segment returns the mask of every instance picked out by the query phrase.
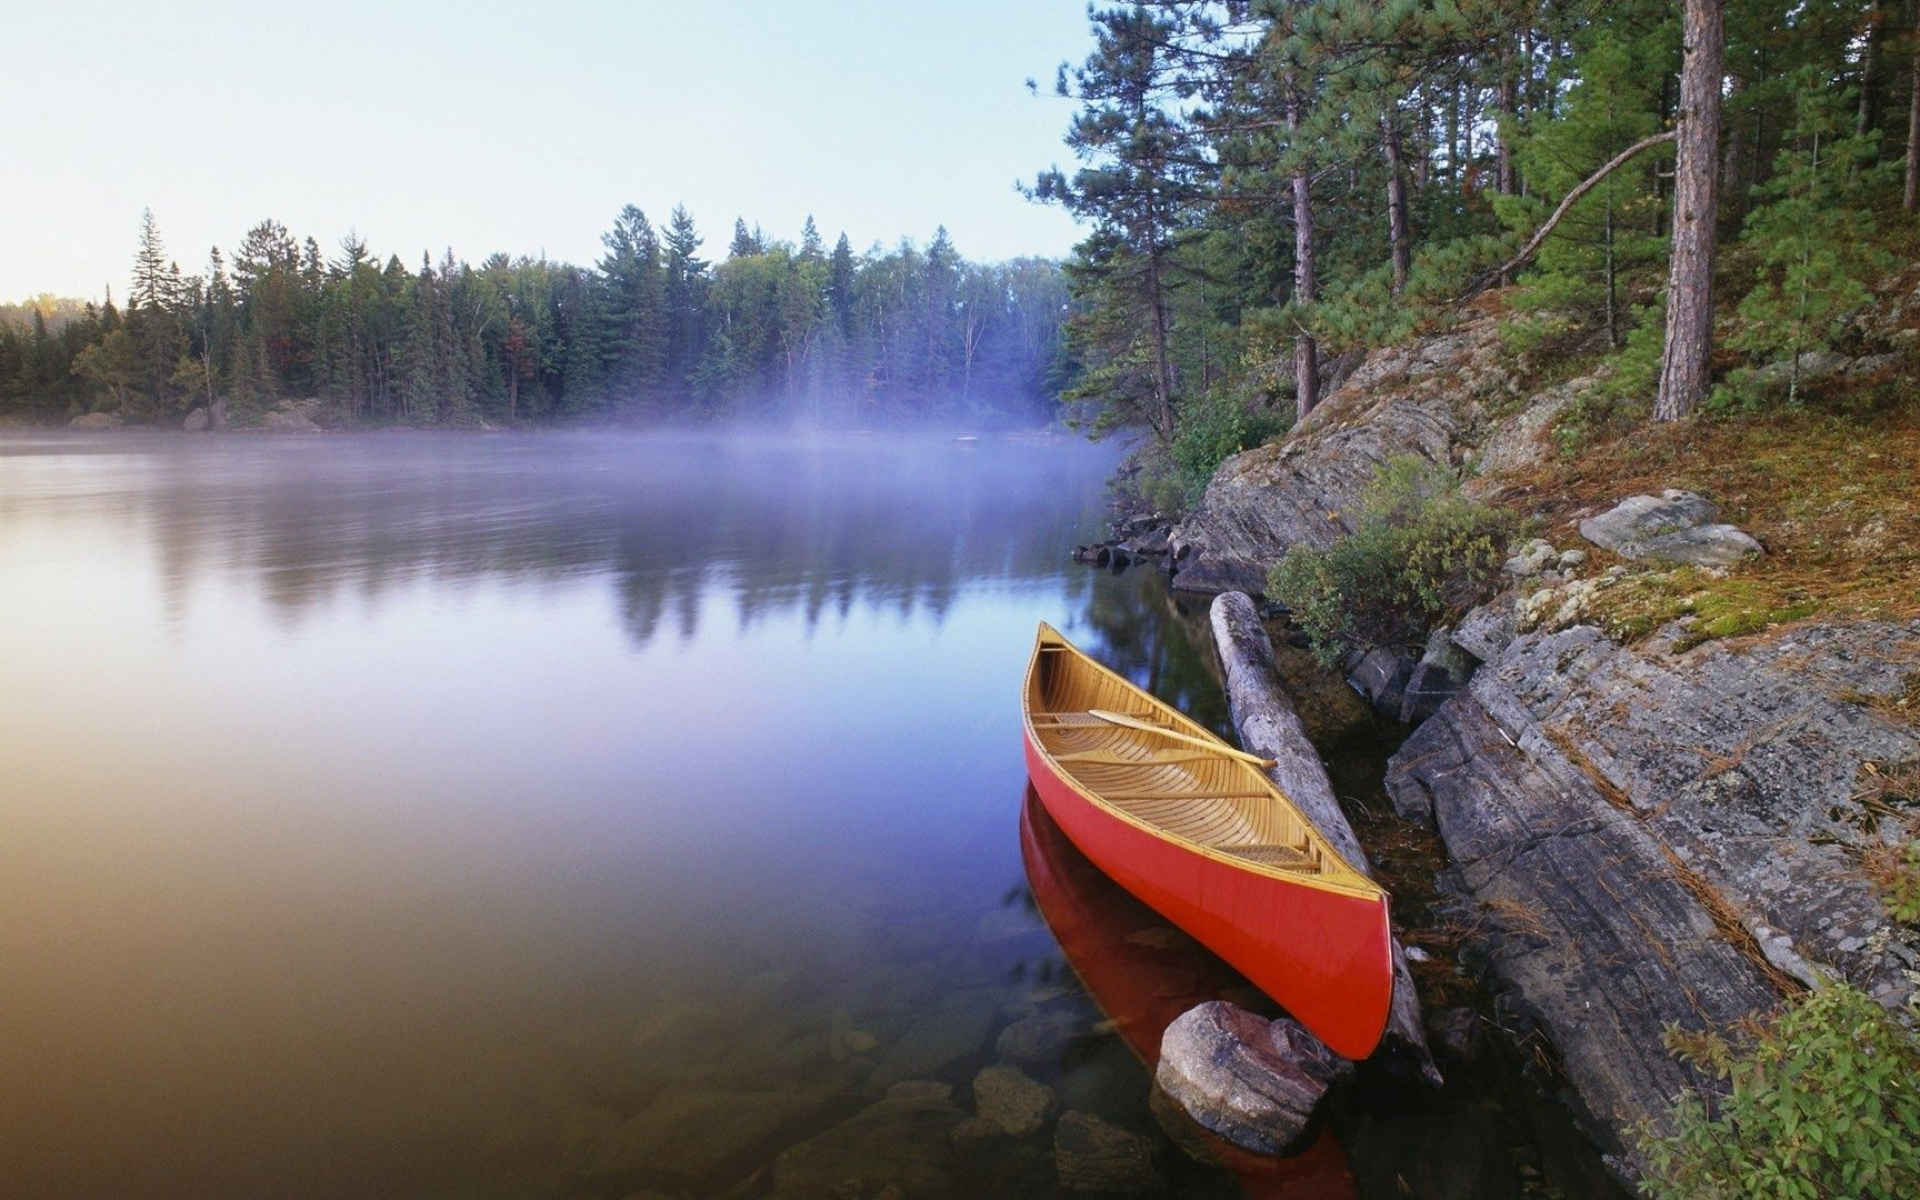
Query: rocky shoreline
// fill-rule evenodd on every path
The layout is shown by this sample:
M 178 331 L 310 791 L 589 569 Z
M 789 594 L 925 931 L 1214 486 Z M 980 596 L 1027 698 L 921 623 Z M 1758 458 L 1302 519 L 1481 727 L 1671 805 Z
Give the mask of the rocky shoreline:
M 1792 619 L 1731 638 L 1706 637 L 1700 617 L 1680 617 L 1625 643 L 1590 618 L 1607 588 L 1676 568 L 1713 577 L 1766 551 L 1760 540 L 1721 520 L 1711 498 L 1674 490 L 1616 498 L 1578 521 L 1578 536 L 1516 545 L 1500 594 L 1430 640 L 1423 655 L 1381 650 L 1348 656 L 1342 671 L 1380 716 L 1417 727 L 1389 762 L 1384 785 L 1400 815 L 1437 831 L 1449 861 L 1437 881 L 1459 940 L 1457 961 L 1495 995 L 1501 1025 L 1518 1038 L 1545 1037 L 1572 1089 L 1567 1099 L 1621 1181 L 1637 1179 L 1636 1135 L 1665 1128 L 1673 1096 L 1708 1082 L 1664 1048 L 1668 1029 L 1728 1032 L 1824 979 L 1849 979 L 1892 1008 L 1920 993 L 1920 931 L 1890 920 L 1874 866 L 1909 836 L 1920 791 L 1920 620 Z M 1174 589 L 1200 593 L 1264 590 L 1266 569 L 1296 543 L 1322 548 L 1351 532 L 1361 493 L 1386 461 L 1410 454 L 1472 475 L 1479 490 L 1542 462 L 1551 425 L 1595 380 L 1578 378 L 1530 394 L 1501 351 L 1498 320 L 1483 315 L 1442 336 L 1372 355 L 1323 406 L 1287 437 L 1226 461 L 1193 511 L 1165 533 L 1164 559 Z M 1112 551 L 1134 558 L 1143 531 L 1140 525 L 1119 527 Z

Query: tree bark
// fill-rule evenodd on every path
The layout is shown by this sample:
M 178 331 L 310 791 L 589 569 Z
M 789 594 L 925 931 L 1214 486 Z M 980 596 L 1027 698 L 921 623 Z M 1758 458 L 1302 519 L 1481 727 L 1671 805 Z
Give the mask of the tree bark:
M 1276 761 L 1268 774 L 1342 858 L 1371 877 L 1371 865 L 1340 806 L 1320 756 L 1309 741 L 1304 726 L 1279 681 L 1271 643 L 1247 594 L 1229 591 L 1215 598 L 1211 608 L 1211 627 L 1224 672 L 1233 718 L 1243 749 Z M 1443 1082 L 1427 1045 L 1421 1006 L 1397 938 L 1393 944 L 1395 988 L 1382 1048 L 1408 1062 L 1422 1078 L 1437 1087 Z
M 1912 9 L 1916 28 L 1913 36 L 1914 42 L 1911 56 L 1909 122 L 1906 146 L 1906 157 L 1903 199 L 1903 210 L 1911 215 L 1920 205 L 1920 0 L 1915 0 Z
M 1388 210 L 1392 265 L 1392 293 L 1396 298 L 1403 293 L 1410 271 L 1410 234 L 1405 182 L 1401 159 L 1401 145 L 1393 111 L 1389 109 L 1381 114 L 1382 147 L 1388 168 Z
M 1296 305 L 1311 305 L 1317 297 L 1315 233 L 1308 171 L 1302 162 L 1291 175 L 1295 246 L 1293 299 Z M 1316 338 L 1297 323 L 1294 349 L 1294 368 L 1296 391 L 1296 421 L 1303 421 L 1318 404 L 1318 356 Z M 1286 80 L 1286 115 L 1290 135 L 1296 135 L 1302 118 L 1303 101 L 1292 75 Z
M 1713 327 L 1713 271 L 1719 155 L 1718 149 L 1724 52 L 1724 0 L 1686 0 L 1683 23 L 1685 51 L 1680 83 L 1678 137 L 1664 354 L 1654 417 L 1663 422 L 1688 417 L 1705 398 L 1709 377 Z

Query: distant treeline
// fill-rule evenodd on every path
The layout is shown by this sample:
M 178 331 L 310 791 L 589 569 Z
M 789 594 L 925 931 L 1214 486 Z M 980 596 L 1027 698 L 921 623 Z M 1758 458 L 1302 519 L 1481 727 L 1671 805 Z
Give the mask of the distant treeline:
M 168 256 L 151 212 L 145 214 L 126 304 L 83 305 L 45 299 L 0 310 L 0 411 L 51 419 L 105 410 L 136 422 L 173 423 L 191 409 L 224 401 L 229 421 L 243 424 L 285 399 L 317 399 L 331 424 L 445 426 L 585 420 L 795 420 L 837 424 L 938 417 L 1024 421 L 1050 416 L 1065 371 L 1060 334 L 1068 299 L 1059 264 L 1034 258 L 979 265 L 961 258 L 943 226 L 923 250 L 909 242 L 856 255 L 844 233 L 829 251 L 809 217 L 798 245 L 770 239 L 738 220 L 724 261 L 707 263 L 692 216 L 677 207 L 663 231 L 630 206 L 602 238 L 607 251 L 595 268 L 495 254 L 476 267 L 447 255 L 410 271 L 396 256 L 381 262 L 352 234 L 331 258 L 271 220 L 252 228 L 230 261 L 215 248 L 203 274 L 186 275 Z

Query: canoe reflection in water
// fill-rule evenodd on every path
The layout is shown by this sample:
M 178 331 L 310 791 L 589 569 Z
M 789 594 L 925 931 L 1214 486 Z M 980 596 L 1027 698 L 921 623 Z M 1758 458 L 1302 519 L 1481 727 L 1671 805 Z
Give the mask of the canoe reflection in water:
M 1171 1022 L 1194 1005 L 1226 996 L 1246 1005 L 1265 1004 L 1264 998 L 1232 968 L 1109 879 L 1076 848 L 1047 813 L 1035 790 L 1028 786 L 1020 824 L 1022 857 L 1031 892 L 1041 915 L 1082 985 L 1150 1072 L 1157 1064 L 1163 1032 Z M 1236 1175 L 1249 1197 L 1295 1200 L 1353 1200 L 1357 1193 L 1337 1138 L 1325 1126 L 1305 1151 L 1279 1160 L 1249 1154 L 1197 1129 L 1209 1152 Z

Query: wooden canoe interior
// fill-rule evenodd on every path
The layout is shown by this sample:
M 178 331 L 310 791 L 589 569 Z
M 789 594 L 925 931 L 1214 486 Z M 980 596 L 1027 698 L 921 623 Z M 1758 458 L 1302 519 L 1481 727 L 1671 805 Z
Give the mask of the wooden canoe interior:
M 1027 697 L 1030 721 L 1041 749 L 1075 783 L 1109 807 L 1164 834 L 1275 874 L 1376 893 L 1378 887 L 1339 858 L 1262 772 L 1245 762 L 1170 738 L 1112 723 L 1093 715 L 1091 710 L 1115 711 L 1224 746 L 1205 729 L 1093 661 L 1048 630 L 1038 642 Z

